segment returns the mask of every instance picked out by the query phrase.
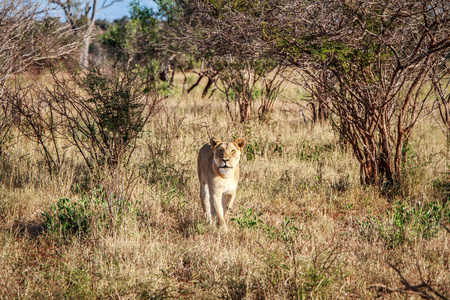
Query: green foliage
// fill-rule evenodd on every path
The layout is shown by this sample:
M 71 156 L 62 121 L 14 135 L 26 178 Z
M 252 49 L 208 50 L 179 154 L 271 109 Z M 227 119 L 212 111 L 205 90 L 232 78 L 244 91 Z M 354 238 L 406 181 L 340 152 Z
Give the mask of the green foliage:
M 83 236 L 90 233 L 94 227 L 98 229 L 107 228 L 119 225 L 127 212 L 132 212 L 131 208 L 131 203 L 126 199 L 121 199 L 116 195 L 108 195 L 102 186 L 93 190 L 90 195 L 83 195 L 81 199 L 77 201 L 71 201 L 67 198 L 61 198 L 56 205 L 52 205 L 42 213 L 44 223 L 47 231 L 57 233 L 66 238 L 72 235 L 79 235 Z M 139 208 L 133 211 L 139 218 Z
M 333 151 L 335 149 L 335 145 L 329 144 L 319 145 L 315 144 L 313 147 L 308 140 L 302 143 L 302 144 L 297 155 L 298 155 L 299 159 L 303 160 L 318 161 L 319 161 L 320 157 L 323 156 L 324 153 Z
M 285 217 L 283 221 L 282 222 L 280 227 L 276 227 L 272 225 L 264 224 L 262 227 L 264 232 L 270 239 L 275 240 L 283 241 L 284 242 L 291 243 L 294 241 L 298 234 L 298 229 L 294 224 L 294 219 L 290 217 Z
M 142 6 L 138 0 L 133 0 L 130 4 L 130 10 L 131 20 L 138 20 L 142 26 L 142 30 L 148 30 L 151 28 L 155 27 L 158 22 L 157 19 L 157 13 L 154 12 L 152 8 L 149 8 L 145 6 Z
M 246 209 L 242 208 L 240 210 L 240 216 L 235 217 L 230 219 L 237 224 L 242 228 L 252 229 L 256 229 L 260 227 L 260 225 L 264 222 L 259 218 L 262 214 L 262 212 L 257 212 L 250 208 Z
M 176 90 L 174 86 L 171 82 L 161 82 L 158 86 L 158 93 L 161 97 L 165 97 L 172 96 L 175 94 Z
M 109 166 L 114 168 L 130 158 L 135 147 L 136 142 L 146 123 L 155 110 L 161 99 L 157 93 L 156 88 L 152 81 L 141 75 L 140 70 L 123 69 L 119 67 L 107 70 L 92 66 L 81 74 L 72 68 L 71 81 L 61 81 L 54 76 L 56 89 L 47 89 L 49 96 L 48 105 L 53 108 L 54 114 L 61 118 L 61 125 L 68 129 L 65 138 L 71 142 L 81 154 L 89 168 L 93 171 L 95 166 Z
M 253 89 L 252 94 L 252 99 L 261 99 L 262 95 L 262 93 L 261 88 L 260 88 L 257 86 L 256 85 Z
M 262 156 L 266 155 L 270 156 L 274 154 L 279 155 L 277 156 L 282 156 L 283 152 L 283 145 L 277 142 L 272 142 L 252 140 L 252 141 L 247 142 L 247 143 L 244 149 L 244 152 L 248 161 L 255 160 L 257 156 Z
M 120 59 L 128 60 L 133 59 L 140 62 L 143 65 L 148 66 L 152 65 L 152 61 L 158 57 L 158 52 L 155 48 L 155 44 L 161 41 L 160 28 L 158 25 L 158 14 L 150 8 L 141 5 L 140 2 L 135 0 L 130 3 L 130 20 L 116 22 L 108 28 L 107 32 L 99 36 L 100 42 L 109 49 L 109 51 Z
M 422 238 L 427 240 L 435 237 L 440 227 L 440 222 L 450 222 L 450 204 L 447 202 L 443 204 L 435 202 L 413 206 L 406 203 L 401 203 L 396 203 L 392 212 L 387 215 L 387 219 L 373 217 L 369 214 L 366 220 L 359 223 L 362 229 L 361 233 L 366 237 L 370 239 L 379 238 L 384 241 L 387 246 L 391 248 L 401 245 L 408 240 L 408 235 L 418 238 Z
M 256 156 L 260 154 L 261 152 L 261 148 L 260 144 L 256 141 L 251 141 L 246 144 L 244 152 L 245 152 L 246 156 L 248 161 L 255 160 Z
M 154 0 L 155 4 L 156 3 L 158 8 L 156 14 L 157 18 L 166 22 L 171 25 L 177 21 L 177 18 L 180 13 L 182 9 L 178 2 L 173 0 Z
M 117 21 L 113 25 L 109 26 L 107 32 L 99 36 L 100 42 L 109 49 L 111 53 L 127 60 L 131 58 L 150 66 L 154 60 L 160 61 L 167 53 L 158 50 L 156 46 L 163 43 L 170 44 L 165 40 L 164 31 L 167 25 L 172 25 L 176 22 L 180 9 L 175 1 L 167 0 L 155 0 L 158 7 L 156 11 L 144 5 L 138 0 L 133 0 L 130 4 L 130 20 Z
M 366 44 L 361 45 L 357 48 L 342 41 L 331 41 L 326 37 L 316 43 L 312 43 L 306 47 L 312 54 L 313 57 L 320 61 L 329 61 L 329 68 L 338 68 L 347 74 L 351 74 L 365 68 L 373 66 L 374 62 L 380 57 L 377 57 L 380 49 L 380 45 L 373 41 L 366 39 Z M 360 68 L 355 69 L 355 65 Z
M 233 89 L 229 89 L 227 92 L 227 96 L 229 99 L 234 101 L 235 99 L 236 101 L 236 94 L 234 90 Z
M 229 10 L 230 8 L 236 11 L 242 12 L 243 13 L 247 13 L 251 14 L 260 12 L 262 6 L 263 6 L 268 3 L 265 0 L 261 1 L 257 1 L 235 0 L 231 1 L 219 0 L 209 0 L 206 2 L 208 2 L 217 10 L 224 10 L 225 12 Z
M 126 26 L 122 25 L 124 24 L 115 23 L 115 24 L 108 26 L 108 31 L 105 33 L 99 36 L 99 40 L 102 44 L 112 48 L 127 48 L 127 39 L 126 41 L 127 33 Z
M 92 222 L 91 199 L 83 197 L 79 202 L 72 202 L 67 198 L 61 198 L 56 205 L 52 205 L 49 210 L 42 213 L 46 229 L 52 232 L 59 233 L 64 236 L 75 234 L 87 234 L 91 229 Z
M 294 224 L 294 219 L 290 217 L 285 217 L 281 223 L 279 227 L 269 224 L 263 221 L 260 217 L 264 214 L 251 208 L 246 209 L 241 207 L 239 212 L 236 217 L 231 218 L 231 221 L 235 222 L 239 227 L 244 229 L 259 230 L 263 231 L 266 236 L 271 239 L 281 241 L 285 243 L 292 243 L 298 235 L 298 228 Z
M 116 89 L 112 88 L 113 82 L 96 70 L 92 70 L 87 75 L 84 81 L 85 86 L 88 88 L 91 96 L 87 102 L 95 105 L 95 112 L 98 117 L 98 129 L 102 139 L 109 144 L 117 143 L 124 144 L 128 144 L 133 136 L 137 133 L 142 131 L 144 125 L 144 121 L 141 113 L 143 104 L 138 102 L 138 99 L 134 98 L 132 94 L 133 91 L 127 86 L 122 86 Z

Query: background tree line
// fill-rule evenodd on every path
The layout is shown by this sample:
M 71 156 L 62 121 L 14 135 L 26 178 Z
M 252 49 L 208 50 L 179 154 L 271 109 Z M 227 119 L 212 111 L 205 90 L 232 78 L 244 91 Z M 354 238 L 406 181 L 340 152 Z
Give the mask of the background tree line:
M 111 149 L 110 141 L 125 144 L 124 149 L 116 152 L 88 150 L 92 154 L 103 153 L 97 162 L 117 164 L 142 129 L 149 111 L 153 111 L 170 88 L 175 72 L 198 72 L 198 81 L 186 89 L 187 93 L 197 86 L 201 78 L 209 78 L 202 97 L 217 91 L 225 94 L 229 120 L 244 123 L 255 114 L 263 121 L 267 119 L 287 82 L 296 84 L 306 90 L 313 121 L 328 119 L 353 152 L 360 165 L 361 184 L 378 186 L 387 193 L 394 192 L 402 183 L 402 167 L 408 154 L 408 140 L 417 124 L 438 109 L 442 120 L 442 129 L 449 131 L 448 55 L 450 46 L 450 6 L 447 1 L 325 1 L 291 0 L 280 1 L 162 0 L 155 1 L 159 9 L 153 10 L 133 1 L 130 7 L 130 17 L 110 23 L 96 20 L 96 11 L 117 1 L 105 2 L 100 8 L 96 2 L 51 1 L 50 6 L 43 8 L 30 1 L 18 6 L 11 1 L 1 2 L 1 70 L 2 120 L 0 137 L 4 144 L 11 125 L 17 124 L 25 135 L 38 142 L 48 159 L 50 168 L 59 161 L 55 133 L 63 135 L 77 147 L 91 169 L 93 164 L 82 149 L 87 147 L 76 142 L 85 139 L 105 144 L 99 148 Z M 24 85 L 15 75 L 34 67 L 51 67 L 54 74 L 53 89 L 35 84 Z M 80 85 L 93 95 L 77 107 L 70 85 Z M 70 79 L 57 79 L 61 60 L 69 66 Z M 64 22 L 52 16 L 51 9 L 62 10 L 66 18 Z M 123 129 L 130 140 L 115 141 L 116 133 L 123 137 Z M 126 102 L 131 114 L 119 115 Z M 42 95 L 40 99 L 26 99 L 26 95 Z M 152 99 L 141 102 L 142 93 Z M 78 55 L 77 64 L 67 59 Z M 122 85 L 119 93 L 109 93 Z M 31 89 L 38 89 L 40 93 L 27 93 Z M 74 108 L 78 115 L 68 115 Z M 96 24 L 104 30 L 94 30 Z M 93 114 L 95 121 L 89 119 L 89 114 Z M 9 80 L 16 84 L 5 84 Z

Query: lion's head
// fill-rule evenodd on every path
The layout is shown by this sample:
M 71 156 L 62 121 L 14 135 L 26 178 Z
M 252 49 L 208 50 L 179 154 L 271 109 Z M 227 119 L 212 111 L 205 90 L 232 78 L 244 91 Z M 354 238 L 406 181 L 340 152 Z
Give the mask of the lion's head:
M 235 168 L 239 164 L 240 156 L 242 149 L 245 144 L 245 140 L 242 138 L 238 138 L 233 142 L 222 142 L 219 138 L 211 137 L 210 143 L 213 149 L 214 155 L 214 162 L 221 172 L 226 173 L 230 169 Z

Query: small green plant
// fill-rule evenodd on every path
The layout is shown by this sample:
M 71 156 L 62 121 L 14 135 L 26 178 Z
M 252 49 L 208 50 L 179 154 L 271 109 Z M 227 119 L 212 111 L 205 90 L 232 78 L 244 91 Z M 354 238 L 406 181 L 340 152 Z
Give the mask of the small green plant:
M 307 270 L 303 275 L 301 284 L 296 284 L 292 280 L 290 281 L 289 290 L 288 288 L 290 298 L 299 299 L 310 299 L 313 292 L 317 293 L 322 290 L 324 290 L 332 283 L 334 278 L 322 270 L 322 269 L 311 266 Z
M 235 217 L 230 219 L 237 224 L 242 228 L 255 229 L 259 228 L 259 227 L 263 222 L 260 217 L 262 214 L 262 212 L 257 212 L 252 209 L 254 208 L 243 209 L 245 208 L 240 208 L 240 216 Z
M 42 213 L 45 226 L 48 231 L 60 233 L 63 235 L 78 234 L 86 234 L 90 231 L 92 222 L 92 211 L 90 210 L 91 202 L 89 198 L 83 197 L 79 202 L 72 202 L 67 198 L 61 198 L 56 205 L 52 205 L 49 210 Z
M 240 215 L 231 219 L 231 221 L 235 222 L 242 228 L 252 229 L 253 230 L 258 229 L 262 230 L 267 237 L 273 240 L 278 240 L 287 243 L 293 242 L 298 234 L 298 228 L 294 224 L 294 219 L 286 216 L 279 227 L 265 223 L 261 218 L 263 212 L 258 212 L 252 208 L 245 209 L 240 207 Z
M 197 222 L 195 229 L 195 233 L 198 235 L 202 235 L 206 232 L 206 228 L 204 224 L 200 222 L 198 224 Z
M 290 243 L 294 241 L 298 234 L 298 228 L 294 224 L 294 218 L 290 217 L 285 217 L 282 222 L 280 227 L 278 227 L 271 225 L 265 223 L 261 226 L 263 230 L 267 237 L 273 240 L 278 240 L 282 241 L 286 243 Z
M 392 213 L 388 213 L 386 219 L 373 217 L 369 214 L 367 220 L 359 223 L 362 229 L 361 233 L 365 236 L 369 238 L 377 237 L 382 239 L 388 247 L 392 248 L 403 244 L 407 239 L 407 233 L 413 236 L 428 240 L 435 237 L 440 227 L 440 222 L 446 222 L 450 221 L 450 205 L 447 203 L 442 204 L 434 202 L 412 206 L 408 204 L 398 202 L 394 207 Z
M 262 151 L 260 143 L 259 143 L 256 141 L 252 141 L 246 144 L 245 151 L 246 157 L 248 161 L 255 160 L 257 155 L 259 155 L 261 152 Z
M 281 144 L 277 143 L 270 143 L 269 146 L 270 149 L 273 149 L 273 153 L 275 154 L 279 154 L 277 155 L 282 156 L 283 152 L 283 146 Z
M 329 144 L 320 145 L 316 145 L 312 146 L 308 140 L 307 140 L 302 143 L 301 148 L 298 153 L 297 155 L 300 160 L 319 161 L 319 158 L 324 155 L 324 153 L 333 151 L 335 149 L 335 145 Z
M 90 195 L 83 195 L 81 199 L 77 201 L 72 201 L 68 198 L 62 198 L 54 205 L 42 213 L 44 220 L 45 228 L 50 232 L 60 233 L 63 237 L 75 234 L 84 235 L 90 233 L 94 225 L 98 228 L 114 226 L 120 224 L 126 212 L 131 212 L 139 217 L 139 209 L 131 207 L 131 203 L 126 198 L 124 199 L 113 194 L 109 195 L 102 186 L 93 190 Z
M 294 224 L 294 219 L 290 217 L 285 217 L 281 225 L 280 236 L 283 241 L 288 242 L 292 242 L 296 237 L 298 233 L 298 229 Z
M 255 160 L 257 156 L 274 155 L 282 156 L 283 154 L 283 145 L 277 142 L 257 141 L 253 140 L 248 142 L 245 147 L 245 154 L 248 161 Z

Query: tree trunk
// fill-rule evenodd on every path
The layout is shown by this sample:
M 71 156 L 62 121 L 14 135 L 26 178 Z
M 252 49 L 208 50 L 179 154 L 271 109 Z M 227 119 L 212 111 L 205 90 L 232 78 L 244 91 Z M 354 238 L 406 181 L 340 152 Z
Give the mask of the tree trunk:
M 240 120 L 241 123 L 243 123 L 247 121 L 249 119 L 251 107 L 251 101 L 245 98 L 242 98 L 238 100 L 239 104 Z
M 87 35 L 84 40 L 83 46 L 81 50 L 79 61 L 81 66 L 84 68 L 88 68 L 89 66 L 89 51 L 90 39 L 90 35 Z
M 97 9 L 97 0 L 93 0 L 92 5 L 92 12 L 90 17 L 89 19 L 88 13 L 91 8 L 86 8 L 87 25 L 87 29 L 83 45 L 80 56 L 80 65 L 85 68 L 88 68 L 89 64 L 89 49 L 91 37 L 95 24 L 96 15 Z

